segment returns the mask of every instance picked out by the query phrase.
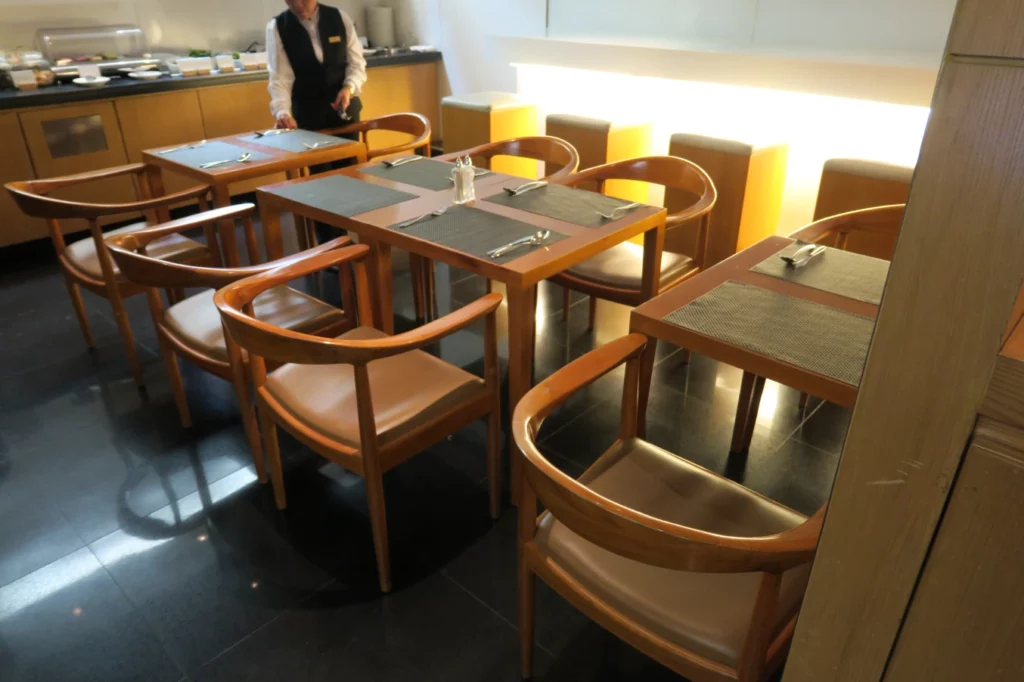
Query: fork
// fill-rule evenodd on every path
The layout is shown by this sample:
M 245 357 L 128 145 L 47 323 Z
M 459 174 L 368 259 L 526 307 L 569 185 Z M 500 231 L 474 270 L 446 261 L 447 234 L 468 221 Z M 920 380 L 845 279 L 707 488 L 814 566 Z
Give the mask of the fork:
M 424 220 L 429 218 L 442 216 L 448 209 L 447 205 L 432 212 L 424 214 L 416 218 L 394 225 L 395 229 L 404 229 Z
M 410 157 L 405 157 L 389 161 L 387 160 L 383 161 L 382 163 L 385 167 L 390 168 L 395 168 L 418 160 L 423 157 L 417 156 Z
M 183 145 L 169 149 L 158 151 L 160 152 L 156 152 L 161 155 L 183 150 L 188 149 L 193 149 L 198 148 L 204 146 L 207 142 L 207 140 L 203 140 L 194 144 L 189 144 Z
M 617 213 L 631 210 L 644 205 L 638 202 L 632 203 L 620 206 L 614 208 L 607 214 L 597 210 L 598 215 L 605 219 L 610 220 L 616 219 L 618 217 Z
M 547 181 L 535 181 L 527 183 L 516 188 L 511 188 L 507 187 L 503 188 L 510 196 L 514 197 L 527 192 L 547 186 Z
M 255 137 L 260 138 L 267 136 L 278 135 L 292 132 L 292 129 L 269 129 L 271 130 L 259 131 L 254 132 Z
M 307 150 L 315 150 L 322 147 L 332 146 L 340 143 L 338 142 L 326 141 L 322 141 L 311 144 L 304 142 L 303 143 Z
M 229 164 L 238 163 L 244 163 L 250 160 L 251 153 L 247 152 L 237 159 L 229 159 L 206 163 L 199 166 L 199 169 L 206 170 Z

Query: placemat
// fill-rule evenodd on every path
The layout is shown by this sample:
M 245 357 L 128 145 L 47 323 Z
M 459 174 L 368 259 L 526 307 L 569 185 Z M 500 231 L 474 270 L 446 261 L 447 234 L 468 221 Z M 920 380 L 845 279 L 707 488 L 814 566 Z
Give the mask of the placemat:
M 670 323 L 783 361 L 854 386 L 859 386 L 874 325 L 873 320 L 809 301 L 788 296 L 755 286 L 729 280 L 698 299 L 666 315 L 663 319 Z
M 529 212 L 591 228 L 601 227 L 613 221 L 601 217 L 598 212 L 609 214 L 613 209 L 633 203 L 619 199 L 584 190 L 557 185 L 548 185 L 544 187 L 526 192 L 518 196 L 511 196 L 506 192 L 487 197 L 485 201 L 524 210 Z M 527 180 L 517 181 L 504 186 L 512 188 L 525 184 Z M 633 211 L 620 211 L 615 219 L 622 219 Z
M 407 228 L 399 228 L 393 225 L 389 228 L 403 233 L 497 263 L 505 263 L 566 238 L 564 234 L 552 231 L 543 245 L 521 247 L 500 258 L 489 259 L 487 252 L 523 237 L 535 234 L 538 230 L 535 226 L 469 206 L 452 206 L 441 216 L 429 218 Z
M 790 256 L 805 244 L 796 241 L 774 255 L 751 268 L 752 271 L 875 305 L 880 304 L 889 269 L 889 261 L 827 247 L 825 252 L 799 268 L 789 268 L 780 256 Z
M 250 153 L 249 162 L 268 160 L 271 156 L 242 147 L 219 141 L 213 141 L 198 147 L 183 149 L 159 155 L 176 163 L 197 168 L 204 164 L 227 159 L 237 159 L 246 153 Z M 224 169 L 232 168 L 239 164 L 226 164 L 217 168 Z
M 453 186 L 451 174 L 454 164 L 421 157 L 419 160 L 403 164 L 397 167 L 389 168 L 382 163 L 371 167 L 361 169 L 360 172 L 398 182 L 436 191 L 449 189 Z M 477 178 L 494 176 L 493 172 L 477 169 Z
M 304 130 L 293 130 L 287 133 L 269 134 L 258 137 L 254 134 L 245 136 L 241 139 L 260 145 L 285 151 L 298 153 L 309 151 L 305 144 L 314 145 L 320 143 L 319 149 L 353 143 L 350 139 L 331 136 Z
M 332 175 L 305 182 L 284 185 L 268 191 L 278 196 L 298 202 L 310 207 L 343 216 L 350 217 L 419 197 L 412 194 L 371 184 L 342 175 Z

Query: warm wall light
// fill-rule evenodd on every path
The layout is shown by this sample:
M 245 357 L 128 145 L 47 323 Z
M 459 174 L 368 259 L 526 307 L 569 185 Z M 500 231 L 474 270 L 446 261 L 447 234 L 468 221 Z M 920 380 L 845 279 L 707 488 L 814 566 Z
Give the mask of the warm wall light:
M 823 163 L 830 158 L 857 158 L 913 166 L 916 162 L 929 112 L 928 108 L 750 87 L 655 78 L 544 65 L 517 63 L 518 91 L 535 102 L 542 117 L 550 113 L 570 113 L 620 122 L 647 120 L 654 123 L 654 148 L 658 154 L 667 151 L 669 137 L 675 133 L 688 133 L 739 140 L 757 145 L 784 142 L 790 143 L 790 159 L 778 233 L 786 234 L 810 221 Z

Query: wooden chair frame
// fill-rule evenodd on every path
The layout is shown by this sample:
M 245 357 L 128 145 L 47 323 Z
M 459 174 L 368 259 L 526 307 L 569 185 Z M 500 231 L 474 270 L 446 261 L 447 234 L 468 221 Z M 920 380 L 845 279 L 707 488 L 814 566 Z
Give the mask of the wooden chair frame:
M 212 268 L 158 260 L 146 255 L 146 246 L 157 239 L 189 230 L 216 226 L 224 221 L 238 219 L 242 221 L 247 243 L 255 244 L 255 230 L 252 220 L 256 210 L 254 204 L 248 203 L 213 210 L 136 232 L 109 237 L 107 247 L 126 279 L 145 289 L 154 326 L 182 425 L 186 429 L 192 425 L 183 379 L 178 361 L 179 356 L 207 372 L 232 383 L 235 389 L 256 472 L 261 482 L 267 482 L 266 465 L 250 393 L 250 370 L 247 354 L 231 352 L 239 349 L 228 343 L 228 361 L 213 357 L 193 348 L 166 323 L 166 310 L 158 292 L 159 288 L 220 288 L 244 278 L 289 264 L 300 257 L 294 256 L 267 263 L 235 268 Z M 351 281 L 347 270 L 343 269 L 339 275 L 346 318 L 313 331 L 314 335 L 334 337 L 351 328 L 353 320 L 350 311 L 355 309 Z M 341 237 L 302 254 L 306 255 L 323 253 L 350 245 L 351 238 Z M 250 260 L 259 263 L 259 248 L 249 254 Z
M 539 577 L 588 616 L 624 641 L 694 682 L 760 682 L 780 666 L 795 627 L 796 615 L 772 641 L 770 634 L 784 571 L 812 561 L 825 512 L 825 506 L 801 525 L 783 533 L 765 537 L 736 537 L 719 535 L 654 518 L 605 498 L 553 466 L 536 447 L 536 436 L 545 418 L 574 394 L 625 363 L 626 369 L 618 443 L 638 438 L 640 358 L 648 341 L 643 335 L 631 333 L 576 360 L 535 386 L 516 407 L 512 424 L 513 435 L 524 462 L 518 525 L 518 568 L 522 677 L 531 676 L 534 632 L 535 575 Z M 762 572 L 762 577 L 742 655 L 735 669 L 691 652 L 641 627 L 584 587 L 538 548 L 534 540 L 542 516 L 536 516 L 538 499 L 556 519 L 587 540 L 607 550 L 636 561 L 678 571 L 721 573 Z
M 431 153 L 431 142 L 432 134 L 430 121 L 419 113 L 397 113 L 354 123 L 343 127 L 319 131 L 323 134 L 336 136 L 358 134 L 360 140 L 367 148 L 367 160 L 371 161 L 378 158 L 409 152 L 413 152 L 429 157 Z M 370 151 L 368 141 L 368 132 L 378 130 L 403 133 L 413 136 L 413 139 L 385 148 Z
M 203 186 L 164 196 L 154 197 L 144 164 L 133 164 L 103 170 L 43 180 L 18 181 L 6 184 L 6 188 L 22 211 L 27 215 L 45 220 L 82 334 L 89 348 L 96 347 L 80 292 L 82 288 L 109 300 L 135 381 L 139 388 L 144 388 L 144 379 L 130 324 L 123 299 L 142 293 L 143 289 L 115 274 L 99 223 L 100 219 L 116 215 L 142 213 L 150 225 L 169 219 L 169 209 L 176 204 L 197 201 L 203 210 L 208 206 L 209 186 Z M 126 175 L 132 176 L 138 201 L 119 204 L 95 204 L 58 199 L 47 195 L 62 188 Z M 65 254 L 66 242 L 59 221 L 72 219 L 85 220 L 104 276 L 99 279 L 79 269 Z M 183 260 L 189 263 L 204 264 L 218 261 L 219 257 L 215 246 L 196 258 Z M 217 245 L 213 229 L 206 232 L 209 245 Z M 170 300 L 177 300 L 181 292 L 168 290 Z
M 717 200 L 717 192 L 713 180 L 700 166 L 683 158 L 667 156 L 653 156 L 614 162 L 589 169 L 560 180 L 560 184 L 576 187 L 589 182 L 596 182 L 596 191 L 603 194 L 607 180 L 631 180 L 663 185 L 684 190 L 698 197 L 696 203 L 666 217 L 666 232 L 694 220 L 700 220 L 695 255 L 696 270 L 686 273 L 661 288 L 668 289 L 698 274 L 705 267 L 709 230 L 710 214 Z M 570 292 L 574 290 L 590 296 L 589 315 L 589 327 L 593 329 L 596 312 L 596 299 L 600 298 L 634 307 L 645 301 L 640 290 L 601 284 L 575 276 L 566 270 L 549 279 L 564 288 L 563 309 L 563 321 L 568 319 Z
M 381 590 L 387 593 L 391 588 L 387 531 L 382 474 L 477 419 L 487 418 L 487 459 L 491 516 L 497 518 L 500 498 L 500 389 L 497 347 L 496 312 L 503 298 L 498 294 L 488 294 L 466 306 L 420 328 L 383 339 L 365 340 L 325 339 L 275 327 L 253 318 L 252 302 L 257 295 L 281 283 L 331 267 L 352 264 L 355 274 L 358 311 L 363 324 L 373 324 L 373 306 L 369 296 L 365 262 L 370 251 L 365 244 L 319 254 L 301 254 L 287 265 L 225 286 L 214 296 L 226 328 L 229 346 L 237 344 L 249 354 L 261 427 L 278 509 L 284 509 L 286 501 L 276 428 L 281 427 L 318 454 L 365 478 L 367 495 Z M 467 399 L 449 411 L 386 444 L 378 443 L 368 366 L 370 362 L 429 346 L 481 319 L 485 320 L 484 392 Z M 266 362 L 310 364 L 350 364 L 354 370 L 361 449 L 353 448 L 299 422 L 266 390 Z

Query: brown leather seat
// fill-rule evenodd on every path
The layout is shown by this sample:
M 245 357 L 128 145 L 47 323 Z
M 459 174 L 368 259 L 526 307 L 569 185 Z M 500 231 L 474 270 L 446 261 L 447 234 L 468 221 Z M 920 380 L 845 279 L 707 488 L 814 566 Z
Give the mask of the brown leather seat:
M 385 445 L 436 417 L 451 411 L 455 406 L 486 390 L 483 380 L 430 354 L 417 350 L 371 362 L 368 366 L 374 415 L 380 444 Z M 348 364 L 328 365 L 309 365 L 289 364 L 281 367 L 268 376 L 265 388 L 284 410 L 306 426 L 329 436 L 357 450 L 361 448 L 353 366 Z M 348 340 L 387 339 L 387 334 L 373 328 L 359 327 L 339 337 Z
M 224 338 L 221 317 L 213 301 L 214 293 L 212 289 L 183 300 L 165 311 L 164 323 L 171 332 L 191 348 L 217 360 L 228 362 L 228 355 Z M 287 286 L 278 286 L 258 296 L 254 302 L 254 310 L 257 318 L 274 326 L 296 331 L 311 332 L 342 321 L 344 317 L 343 311 Z
M 567 271 L 570 275 L 589 281 L 619 288 L 639 290 L 642 282 L 643 260 L 643 245 L 626 242 L 612 247 L 601 253 L 576 265 Z M 661 283 L 664 287 L 689 272 L 700 269 L 695 261 L 683 254 L 663 252 L 661 266 Z
M 187 260 L 193 258 L 199 258 L 206 253 L 206 248 L 202 243 L 176 234 L 151 242 L 147 249 L 147 256 L 162 260 Z M 85 238 L 68 245 L 65 249 L 65 255 L 74 266 L 89 276 L 102 280 L 103 275 L 93 239 Z M 147 227 L 147 222 L 141 222 L 104 233 L 106 237 L 124 234 L 141 230 Z M 116 263 L 114 263 L 114 274 L 120 273 Z
M 650 631 L 689 650 L 734 668 L 737 664 L 745 642 L 761 577 L 760 573 L 696 573 L 671 570 L 624 558 L 585 540 L 548 514 L 541 520 L 535 538 L 536 546 L 598 598 Z M 795 528 L 806 521 L 806 517 L 670 453 L 640 440 L 630 439 L 617 443 L 579 481 L 604 497 L 652 517 L 723 535 L 743 537 L 767 536 Z M 784 574 L 771 638 L 775 638 L 799 607 L 810 571 L 809 563 Z

